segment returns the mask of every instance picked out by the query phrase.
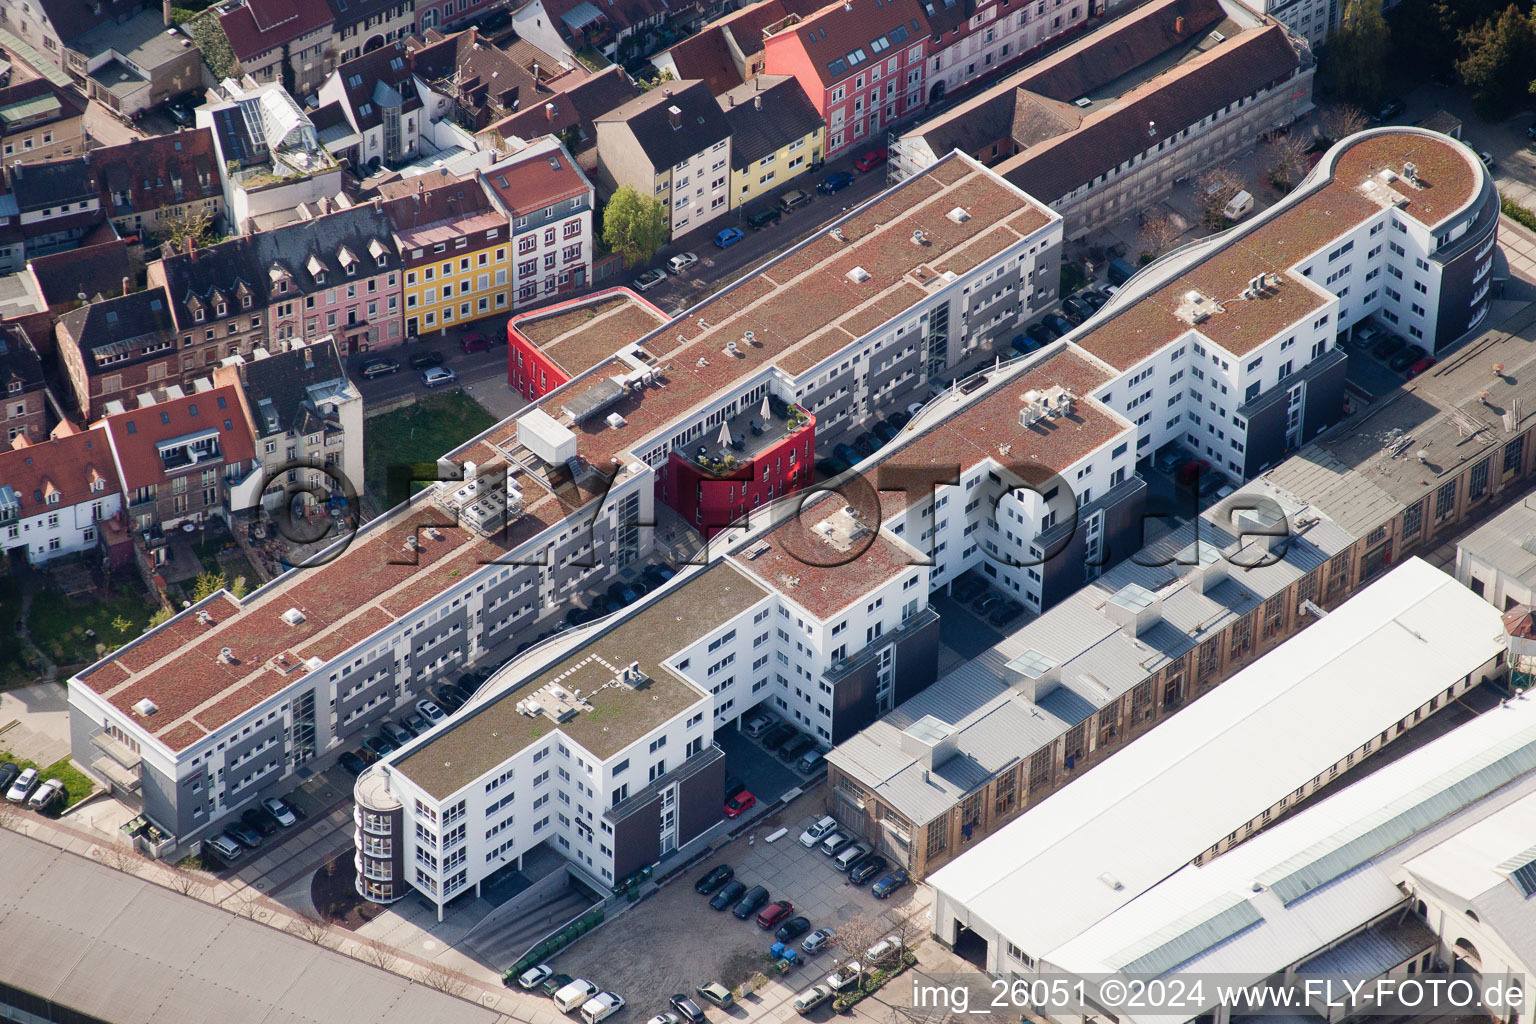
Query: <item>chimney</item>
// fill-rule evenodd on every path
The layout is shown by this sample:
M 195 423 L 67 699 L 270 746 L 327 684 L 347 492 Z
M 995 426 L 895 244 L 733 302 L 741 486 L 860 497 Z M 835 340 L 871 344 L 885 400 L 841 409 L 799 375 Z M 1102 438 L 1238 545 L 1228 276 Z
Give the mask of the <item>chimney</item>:
M 190 260 L 195 262 L 196 258 L 197 243 L 194 237 L 189 236 L 186 240 L 186 250 Z
M 754 109 L 761 112 L 762 106 L 762 98 L 759 94 L 754 97 Z
M 557 114 L 557 105 L 552 101 L 545 104 L 546 121 L 552 122 Z
M 173 5 L 171 0 L 162 0 L 162 13 L 164 26 L 168 28 L 174 25 L 172 13 Z
M 535 85 L 538 85 L 540 69 L 538 62 L 534 62 L 531 66 L 531 73 Z
M 312 350 L 307 344 L 303 349 L 304 355 L 304 360 L 306 369 L 314 369 L 314 360 Z
M 130 279 L 127 275 L 122 278 L 122 294 L 125 295 L 129 293 L 130 287 Z
M 667 108 L 671 128 L 675 131 L 681 129 L 681 110 L 677 106 L 673 105 Z
M 1178 15 L 1175 20 L 1174 30 L 1176 35 L 1181 36 L 1184 34 L 1185 28 L 1185 19 L 1183 15 Z

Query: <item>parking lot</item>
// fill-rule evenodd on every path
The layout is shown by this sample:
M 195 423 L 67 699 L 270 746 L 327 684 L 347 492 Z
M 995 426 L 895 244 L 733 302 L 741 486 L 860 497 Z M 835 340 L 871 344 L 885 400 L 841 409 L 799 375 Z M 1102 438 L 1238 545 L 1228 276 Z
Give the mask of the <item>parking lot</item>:
M 739 881 L 768 888 L 770 900 L 789 899 L 813 927 L 837 927 L 858 917 L 876 923 L 881 936 L 897 921 L 912 917 L 907 933 L 913 937 L 928 933 L 926 913 L 931 893 L 923 886 L 908 884 L 883 902 L 871 896 L 869 883 L 855 887 L 820 850 L 806 850 L 797 841 L 801 831 L 824 813 L 820 787 L 758 823 L 748 838 L 739 838 L 711 858 L 703 861 L 550 961 L 556 971 L 585 979 L 625 997 L 630 1003 L 616 1020 L 640 1022 L 666 1009 L 667 996 L 675 992 L 692 994 L 697 984 L 713 980 L 734 988 L 758 970 L 768 975 L 771 982 L 726 1013 L 737 1018 L 766 1016 L 784 1019 L 792 1015 L 790 1004 L 798 993 L 826 977 L 847 954 L 830 946 L 779 977 L 772 969 L 766 953 L 775 938 L 752 920 L 738 920 L 727 911 L 714 911 L 694 889 L 694 882 L 717 864 L 731 864 Z M 813 1012 L 812 1020 L 830 1019 L 830 1005 Z M 764 838 L 783 826 L 788 833 L 769 844 Z M 710 1008 L 712 1019 L 722 1013 Z

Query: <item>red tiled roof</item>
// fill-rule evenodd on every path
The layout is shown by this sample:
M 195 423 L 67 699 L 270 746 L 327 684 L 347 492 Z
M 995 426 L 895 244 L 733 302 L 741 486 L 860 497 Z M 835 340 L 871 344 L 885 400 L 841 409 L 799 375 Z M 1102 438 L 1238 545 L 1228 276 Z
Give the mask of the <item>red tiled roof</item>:
M 222 457 L 218 464 L 230 466 L 246 462 L 255 457 L 255 445 L 235 387 L 225 386 L 172 399 L 104 418 L 101 422 L 109 433 L 125 487 L 129 491 L 152 484 L 158 485 L 169 482 L 157 446 L 160 442 L 208 430 L 217 430 Z
M 206 127 L 167 135 L 138 139 L 119 145 L 92 150 L 88 155 L 101 198 L 101 206 L 112 216 L 134 213 L 145 214 L 162 208 L 214 198 L 221 195 L 221 181 L 212 131 Z M 126 202 L 121 208 L 113 202 L 114 195 L 124 195 Z
M 586 195 L 593 190 L 564 150 L 552 150 L 530 156 L 518 157 L 482 171 L 480 176 L 485 185 L 493 191 L 511 213 L 521 214 L 539 210 L 565 199 Z
M 0 453 L 0 485 L 10 485 L 20 502 L 20 516 L 25 517 L 37 515 L 50 508 L 57 510 L 93 501 L 121 490 L 105 431 L 93 429 Z M 58 501 L 50 503 L 48 499 L 53 494 L 58 494 Z
M 904 47 L 923 44 L 928 32 L 924 11 L 917 0 L 845 0 L 830 4 L 775 33 L 776 38 L 787 32 L 794 35 L 823 84 L 829 87 L 875 65 L 887 57 L 901 52 Z M 872 51 L 870 43 L 896 30 L 905 30 L 907 37 L 884 53 Z M 861 49 L 865 52 L 864 60 L 849 64 L 847 56 Z M 842 70 L 834 70 L 834 62 L 842 62 Z
M 334 20 L 326 3 L 300 0 L 249 0 L 246 4 L 220 15 L 220 24 L 236 57 L 243 61 L 249 61 L 322 28 Z

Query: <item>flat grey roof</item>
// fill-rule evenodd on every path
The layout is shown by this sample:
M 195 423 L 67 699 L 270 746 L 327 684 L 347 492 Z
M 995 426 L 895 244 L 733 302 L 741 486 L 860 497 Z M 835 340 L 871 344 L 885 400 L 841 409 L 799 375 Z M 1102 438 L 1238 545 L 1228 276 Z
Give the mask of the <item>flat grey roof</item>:
M 1524 500 L 1500 513 L 1459 542 L 1458 547 L 1478 558 L 1497 566 L 1500 572 L 1517 579 L 1528 582 L 1536 578 L 1536 507 L 1531 496 L 1527 496 Z
M 918 827 L 934 818 L 1010 764 L 1022 761 L 1101 707 L 1119 698 L 1170 661 L 1194 649 L 1207 635 L 1246 614 L 1354 542 L 1359 536 L 1268 480 L 1255 480 L 1206 511 L 1199 522 L 1200 545 L 1232 555 L 1239 550 L 1231 512 L 1261 499 L 1273 500 L 1292 522 L 1306 523 L 1275 563 L 1244 568 L 1229 558 L 1221 559 L 1227 577 L 1202 593 L 1192 565 L 1177 561 L 1196 541 L 1196 526 L 1192 521 L 1113 567 L 1101 577 L 1036 618 L 837 747 L 828 756 L 829 761 L 867 787 Z M 955 729 L 955 754 L 929 772 L 901 746 L 901 733 L 929 715 Z M 1129 587 L 1161 599 L 1161 619 L 1134 638 L 1105 615 L 1103 608 Z M 1011 661 L 1036 668 L 1049 662 L 1060 666 L 1060 685 L 1034 704 L 1008 686 L 1005 669 Z M 1249 563 L 1262 560 L 1251 542 L 1235 559 Z
M 368 965 L 280 931 L 7 830 L 0 831 L 0 934 L 7 936 L 7 954 L 0 958 L 0 981 L 83 1013 L 117 1024 L 301 1024 L 344 1020 L 352 1024 L 513 1024 L 513 1018 Z

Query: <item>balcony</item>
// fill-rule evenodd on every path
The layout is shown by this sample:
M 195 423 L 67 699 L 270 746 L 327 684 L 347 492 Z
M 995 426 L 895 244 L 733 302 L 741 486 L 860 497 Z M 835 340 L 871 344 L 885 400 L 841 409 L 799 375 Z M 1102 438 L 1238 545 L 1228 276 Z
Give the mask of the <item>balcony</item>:
M 871 661 L 878 652 L 890 644 L 905 638 L 939 618 L 932 608 L 924 608 L 896 628 L 877 637 L 849 658 L 834 663 L 823 674 L 829 682 L 835 683 Z
M 679 455 L 708 474 L 722 478 L 730 477 L 749 465 L 757 455 L 777 445 L 785 439 L 812 425 L 814 421 L 805 410 L 770 397 L 768 401 L 768 416 L 764 418 L 761 404 L 737 414 L 722 424 L 706 427 L 697 441 L 677 450 Z M 722 444 L 722 427 L 732 440 L 727 444 Z

